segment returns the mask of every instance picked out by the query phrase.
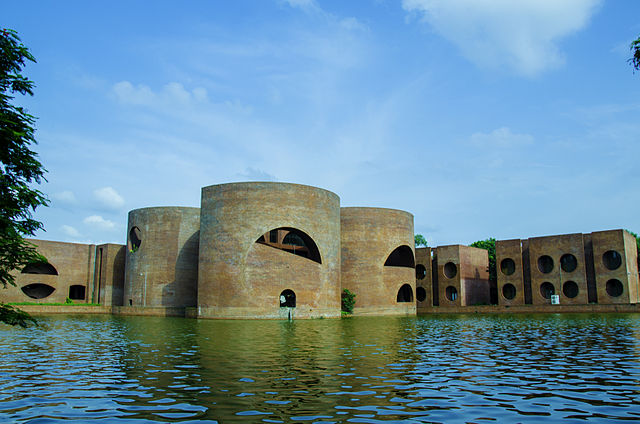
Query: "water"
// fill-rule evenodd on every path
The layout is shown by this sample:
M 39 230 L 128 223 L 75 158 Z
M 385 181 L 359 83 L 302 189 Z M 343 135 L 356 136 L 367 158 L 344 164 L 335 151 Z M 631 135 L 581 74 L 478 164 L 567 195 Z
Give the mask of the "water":
M 43 318 L 46 327 L 26 330 L 0 326 L 0 422 L 50 423 L 93 420 L 99 423 L 197 422 L 315 423 L 446 422 L 575 422 L 632 421 L 640 419 L 640 315 L 460 316 L 404 318 L 354 318 L 341 320 L 285 321 L 221 321 L 144 317 L 77 316 Z

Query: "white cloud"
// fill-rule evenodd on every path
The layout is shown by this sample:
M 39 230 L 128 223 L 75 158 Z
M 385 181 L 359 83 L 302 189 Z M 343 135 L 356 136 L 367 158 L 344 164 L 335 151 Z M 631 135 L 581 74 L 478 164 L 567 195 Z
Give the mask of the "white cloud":
M 128 81 L 121 81 L 113 85 L 112 90 L 114 95 L 120 102 L 124 104 L 148 106 L 161 106 L 170 105 L 174 107 L 178 105 L 184 106 L 192 104 L 207 102 L 208 98 L 207 90 L 202 87 L 196 87 L 190 91 L 186 90 L 183 85 L 177 82 L 171 82 L 165 85 L 159 92 L 155 92 L 148 86 L 141 84 L 135 86 Z
M 68 204 L 71 205 L 76 203 L 76 198 L 73 192 L 71 191 L 61 191 L 63 192 L 58 192 L 51 195 L 52 199 L 57 202 L 64 204 Z
M 263 170 L 250 167 L 247 167 L 243 173 L 236 174 L 242 178 L 251 181 L 277 181 L 277 178 L 275 176 L 264 171 Z
M 317 11 L 320 9 L 319 8 L 316 3 L 315 0 L 284 0 L 284 4 L 285 3 L 291 7 L 295 8 L 299 8 L 307 12 L 313 11 Z
M 94 195 L 101 205 L 109 209 L 115 210 L 119 209 L 123 206 L 125 202 L 123 198 L 114 188 L 110 187 L 105 187 L 98 189 L 94 190 Z
M 560 39 L 584 28 L 602 0 L 454 0 L 403 0 L 403 8 L 407 11 L 416 13 L 439 34 L 455 44 L 467 58 L 481 67 L 494 68 L 507 66 L 524 75 L 532 76 L 564 64 L 564 56 L 556 44 Z
M 109 220 L 104 219 L 102 216 L 96 215 L 86 217 L 83 221 L 83 223 L 96 229 L 103 230 L 111 230 L 115 229 L 115 223 Z
M 71 237 L 76 238 L 80 237 L 81 235 L 78 230 L 71 226 L 67 225 L 62 225 L 61 228 L 64 234 Z
M 496 129 L 489 133 L 480 133 L 482 132 L 474 133 L 470 138 L 472 143 L 478 146 L 485 147 L 497 147 L 501 148 L 518 147 L 529 145 L 534 142 L 534 137 L 528 134 L 518 134 L 514 133 L 507 127 L 503 127 Z

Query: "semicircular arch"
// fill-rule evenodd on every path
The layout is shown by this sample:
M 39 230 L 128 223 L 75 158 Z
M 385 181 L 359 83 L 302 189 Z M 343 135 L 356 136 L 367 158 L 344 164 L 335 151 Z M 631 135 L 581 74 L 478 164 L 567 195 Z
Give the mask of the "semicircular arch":
M 408 245 L 402 245 L 395 248 L 387 257 L 385 261 L 384 266 L 393 266 L 402 267 L 415 268 L 415 261 L 413 251 Z
M 291 227 L 279 227 L 270 230 L 258 237 L 254 242 L 278 249 L 313 261 L 322 264 L 322 257 L 319 249 L 313 238 L 303 231 L 299 229 Z

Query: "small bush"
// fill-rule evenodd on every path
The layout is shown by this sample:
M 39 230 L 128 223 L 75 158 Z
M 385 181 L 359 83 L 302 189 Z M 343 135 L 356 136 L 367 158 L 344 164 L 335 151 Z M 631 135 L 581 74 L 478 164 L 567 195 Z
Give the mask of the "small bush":
M 348 289 L 344 289 L 342 293 L 341 300 L 341 307 L 342 311 L 347 313 L 349 314 L 353 313 L 354 306 L 355 304 L 355 300 L 356 294 L 352 293 Z

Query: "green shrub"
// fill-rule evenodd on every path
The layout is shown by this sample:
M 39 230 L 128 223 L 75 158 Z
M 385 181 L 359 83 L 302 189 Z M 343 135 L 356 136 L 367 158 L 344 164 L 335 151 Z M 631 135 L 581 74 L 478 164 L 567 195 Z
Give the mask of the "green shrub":
M 354 306 L 355 304 L 355 300 L 356 294 L 352 293 L 348 289 L 344 289 L 342 293 L 341 300 L 341 307 L 342 311 L 350 314 L 353 313 Z

